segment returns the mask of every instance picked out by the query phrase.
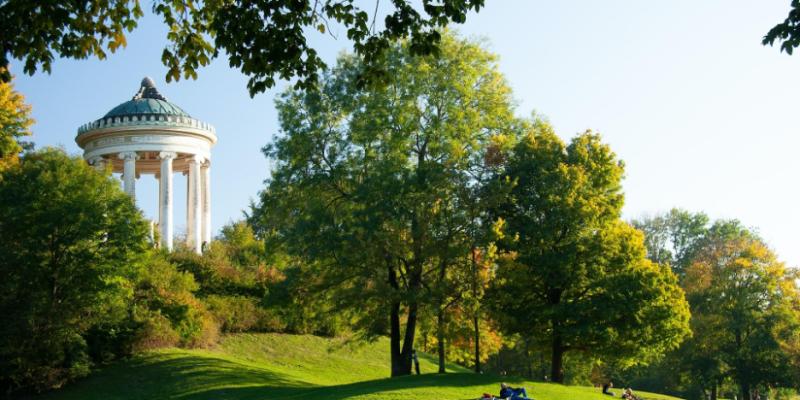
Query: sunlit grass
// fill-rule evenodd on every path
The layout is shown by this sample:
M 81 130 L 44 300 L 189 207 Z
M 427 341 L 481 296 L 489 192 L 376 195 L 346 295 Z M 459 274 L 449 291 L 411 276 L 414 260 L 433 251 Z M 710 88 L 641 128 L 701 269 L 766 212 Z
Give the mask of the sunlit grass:
M 477 399 L 483 393 L 498 393 L 500 380 L 506 380 L 514 385 L 527 387 L 530 395 L 538 400 L 610 400 L 595 388 L 565 386 L 547 383 L 529 382 L 491 375 L 477 375 L 454 365 L 448 374 L 438 375 L 434 358 L 424 355 L 420 358 L 423 375 L 389 379 L 388 341 L 384 339 L 371 343 L 353 343 L 340 339 L 327 339 L 311 336 L 268 334 L 241 334 L 226 337 L 217 348 L 205 350 L 168 349 L 146 353 L 102 369 L 88 378 L 40 398 L 47 399 L 98 399 L 197 399 L 276 399 L 353 400 L 382 399 L 388 400 Z M 673 397 L 639 393 L 647 399 L 669 400 Z

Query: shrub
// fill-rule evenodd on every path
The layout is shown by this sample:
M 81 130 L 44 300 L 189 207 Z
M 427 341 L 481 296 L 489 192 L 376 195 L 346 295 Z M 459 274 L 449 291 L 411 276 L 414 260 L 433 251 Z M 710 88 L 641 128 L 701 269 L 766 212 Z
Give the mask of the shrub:
M 260 307 L 257 299 L 240 296 L 227 296 L 211 295 L 204 299 L 204 302 L 219 324 L 223 332 L 238 332 L 255 331 L 259 332 L 278 331 L 282 330 L 285 326 L 280 319 L 272 311 Z
M 4 316 L 0 329 L 0 388 L 8 393 L 25 389 L 42 390 L 61 386 L 67 381 L 87 374 L 91 365 L 86 338 L 93 326 L 116 325 L 126 316 L 125 309 L 132 295 L 131 278 L 147 246 L 147 227 L 139 211 L 113 178 L 96 172 L 80 158 L 67 156 L 62 150 L 45 149 L 25 155 L 21 162 L 1 171 L 0 183 L 0 277 L 0 315 Z
M 177 346 L 180 341 L 180 336 L 172 326 L 171 321 L 159 312 L 146 309 L 140 309 L 136 314 L 135 318 L 138 322 L 138 328 L 132 344 L 132 350 L 135 352 L 151 349 L 165 347 Z
M 219 328 L 204 306 L 193 294 L 199 287 L 191 273 L 178 271 L 175 265 L 169 262 L 165 253 L 154 253 L 150 258 L 147 267 L 141 270 L 137 281 L 133 319 L 140 326 L 133 347 L 141 349 L 177 345 L 188 347 L 203 347 L 213 344 L 218 337 Z

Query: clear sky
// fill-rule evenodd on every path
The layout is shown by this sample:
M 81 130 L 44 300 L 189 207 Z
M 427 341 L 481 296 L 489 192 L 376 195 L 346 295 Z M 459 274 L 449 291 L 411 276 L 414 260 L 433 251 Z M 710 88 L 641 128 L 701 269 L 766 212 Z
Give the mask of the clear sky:
M 627 164 L 625 218 L 665 211 L 674 206 L 707 213 L 713 218 L 737 218 L 760 233 L 785 261 L 800 266 L 800 189 L 800 129 L 797 118 L 800 114 L 800 54 L 790 57 L 760 43 L 762 36 L 789 13 L 789 0 L 553 1 L 515 0 L 486 0 L 486 7 L 457 28 L 464 35 L 487 38 L 490 50 L 500 55 L 500 67 L 514 91 L 519 115 L 527 115 L 534 109 L 548 117 L 564 139 L 588 128 L 598 131 Z M 153 76 L 161 92 L 193 116 L 216 125 L 219 142 L 212 152 L 212 220 L 215 230 L 231 220 L 239 219 L 268 177 L 269 165 L 259 150 L 279 131 L 272 97 L 286 85 L 251 99 L 246 90 L 246 77 L 228 66 L 224 56 L 199 72 L 199 80 L 166 84 L 160 58 L 166 30 L 157 18 L 147 15 L 128 39 L 128 47 L 106 60 L 60 60 L 54 63 L 52 74 L 23 75 L 20 63 L 11 63 L 17 87 L 34 107 L 36 146 L 60 145 L 75 155 L 80 151 L 73 140 L 78 126 L 98 118 L 135 94 L 143 76 Z M 137 201 L 149 218 L 156 216 L 157 186 L 154 177 L 144 176 L 137 183 Z M 331 63 L 349 44 L 342 39 L 314 38 L 324 58 Z M 185 179 L 176 179 L 176 229 L 185 229 Z

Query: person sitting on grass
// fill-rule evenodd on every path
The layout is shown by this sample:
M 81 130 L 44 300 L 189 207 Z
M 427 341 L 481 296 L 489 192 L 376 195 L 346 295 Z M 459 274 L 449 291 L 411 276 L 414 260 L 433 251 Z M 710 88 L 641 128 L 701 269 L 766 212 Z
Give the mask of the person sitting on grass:
M 602 387 L 602 393 L 606 395 L 614 396 L 614 393 L 609 390 L 609 389 L 613 387 L 613 382 L 609 381 L 609 382 L 604 384 Z
M 531 400 L 527 395 L 525 388 L 511 388 L 507 383 L 501 383 L 500 398 L 504 399 L 517 400 Z

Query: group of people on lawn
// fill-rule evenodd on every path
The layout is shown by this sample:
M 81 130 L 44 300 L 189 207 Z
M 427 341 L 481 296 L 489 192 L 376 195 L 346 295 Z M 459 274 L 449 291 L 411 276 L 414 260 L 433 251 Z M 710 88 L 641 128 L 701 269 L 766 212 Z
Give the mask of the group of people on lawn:
M 481 400 L 532 400 L 528 396 L 525 388 L 513 388 L 505 383 L 501 383 L 501 388 L 499 398 L 485 392 Z
M 499 397 L 495 397 L 490 394 L 484 394 L 481 400 L 533 400 L 528 397 L 525 387 L 513 388 L 505 383 L 501 383 L 501 388 Z M 634 394 L 631 388 L 625 388 L 622 393 L 621 398 L 625 400 L 640 400 L 640 398 Z M 613 382 L 608 382 L 602 386 L 602 393 L 610 396 L 614 396 L 614 393 L 609 390 L 613 387 Z
M 639 396 L 634 395 L 631 388 L 625 388 L 622 393 L 621 398 L 627 400 L 640 400 Z M 602 388 L 602 393 L 610 396 L 614 396 L 614 393 L 609 390 L 613 387 L 613 382 L 609 382 L 604 384 Z

